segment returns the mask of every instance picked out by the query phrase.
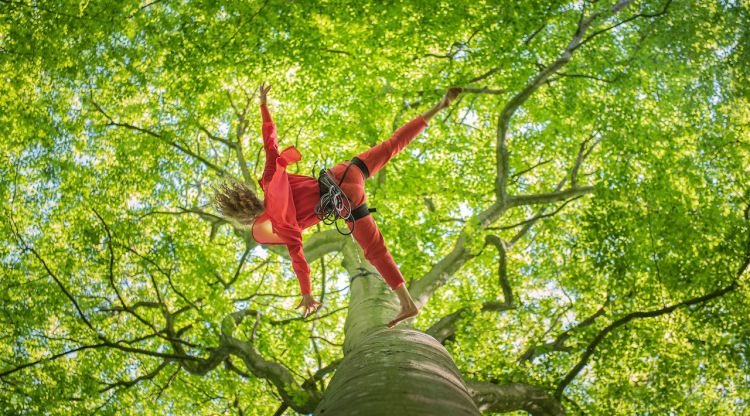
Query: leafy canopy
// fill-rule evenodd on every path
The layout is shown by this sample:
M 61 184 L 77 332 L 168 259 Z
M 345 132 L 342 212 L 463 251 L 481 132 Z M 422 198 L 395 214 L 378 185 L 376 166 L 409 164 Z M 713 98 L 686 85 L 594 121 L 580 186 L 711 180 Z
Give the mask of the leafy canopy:
M 587 196 L 546 206 L 543 217 L 507 251 L 507 276 L 517 307 L 503 312 L 481 312 L 482 304 L 503 298 L 498 273 L 499 251 L 483 243 L 489 234 L 511 242 L 526 220 L 541 212 L 537 205 L 514 208 L 486 230 L 470 220 L 495 199 L 497 121 L 503 106 L 566 47 L 578 23 L 583 2 L 401 1 L 388 2 L 292 1 L 219 2 L 201 1 L 0 1 L 0 194 L 3 206 L 0 295 L 0 409 L 23 414 L 214 414 L 228 411 L 267 415 L 280 405 L 274 388 L 234 359 L 202 376 L 190 375 L 168 356 L 175 351 L 164 328 L 170 327 L 187 353 L 204 357 L 220 342 L 222 328 L 252 342 L 261 354 L 293 369 L 299 382 L 341 356 L 348 281 L 336 251 L 312 262 L 314 292 L 327 303 L 318 320 L 300 321 L 295 311 L 297 287 L 288 260 L 223 222 L 209 205 L 212 184 L 231 176 L 254 186 L 263 165 L 255 88 L 264 80 L 274 85 L 270 103 L 282 146 L 296 144 L 305 158 L 291 170 L 302 174 L 347 158 L 386 138 L 395 128 L 430 107 L 450 85 L 506 91 L 499 94 L 467 92 L 368 185 L 371 206 L 379 207 L 378 223 L 407 280 L 421 277 L 454 246 L 462 230 L 470 231 L 472 259 L 432 296 L 415 325 L 425 330 L 444 316 L 466 306 L 470 311 L 446 345 L 466 377 L 499 383 L 526 382 L 553 391 L 605 328 L 631 313 L 658 310 L 739 282 L 737 288 L 712 301 L 654 317 L 637 318 L 603 336 L 586 366 L 566 388 L 563 405 L 590 414 L 738 414 L 748 411 L 750 362 L 747 273 L 738 273 L 747 257 L 750 166 L 749 38 L 747 3 L 740 1 L 640 1 L 620 15 L 599 20 L 591 33 L 633 18 L 581 45 L 565 68 L 552 76 L 514 113 L 508 134 L 508 195 L 550 192 L 575 163 L 582 141 L 592 148 L 575 180 L 595 188 Z M 227 315 L 242 308 L 260 311 L 237 326 Z M 131 349 L 101 346 L 100 336 Z

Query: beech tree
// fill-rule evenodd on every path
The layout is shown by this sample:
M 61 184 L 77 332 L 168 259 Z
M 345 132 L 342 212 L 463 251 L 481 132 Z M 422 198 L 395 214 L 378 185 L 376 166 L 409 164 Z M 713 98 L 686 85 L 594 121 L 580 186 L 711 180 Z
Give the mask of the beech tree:
M 0 0 L 0 194 L 3 200 L 0 297 L 0 409 L 5 414 L 471 415 L 486 414 L 741 414 L 750 411 L 750 341 L 748 271 L 750 267 L 750 21 L 747 1 L 424 1 L 358 2 L 273 0 L 232 2 L 162 0 L 140 1 Z M 283 146 L 296 145 L 305 158 L 289 170 L 305 175 L 347 159 L 388 137 L 395 129 L 436 102 L 450 85 L 465 90 L 407 149 L 367 183 L 369 199 L 387 243 L 421 309 L 419 316 L 389 331 L 384 324 L 398 312 L 397 300 L 351 239 L 322 224 L 305 232 L 305 253 L 312 269 L 314 293 L 325 307 L 305 319 L 296 310 L 298 287 L 284 246 L 259 246 L 246 231 L 234 228 L 211 206 L 212 186 L 231 178 L 257 190 L 263 159 L 257 87 L 263 80 L 274 85 L 269 102 Z

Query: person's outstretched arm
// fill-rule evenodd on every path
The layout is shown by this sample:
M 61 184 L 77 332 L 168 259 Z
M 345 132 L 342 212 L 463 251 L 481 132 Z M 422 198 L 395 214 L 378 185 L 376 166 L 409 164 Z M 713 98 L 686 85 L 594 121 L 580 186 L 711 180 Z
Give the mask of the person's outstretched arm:
M 463 93 L 463 88 L 459 87 L 451 87 L 446 93 L 438 104 L 434 107 L 422 114 L 423 118 L 428 121 L 436 114 L 440 111 L 448 107 L 457 97 L 462 91 Z
M 276 128 L 269 111 L 267 107 L 267 94 L 270 90 L 272 86 L 263 84 L 260 87 L 260 106 L 262 118 L 262 128 L 263 142 L 266 160 L 262 178 L 260 182 L 263 189 L 269 183 L 275 171 L 276 165 L 276 160 L 279 156 Z
M 287 247 L 292 261 L 292 265 L 299 282 L 302 299 L 297 308 L 303 307 L 303 317 L 307 317 L 310 314 L 316 311 L 321 304 L 315 300 L 311 292 L 310 271 L 309 266 L 304 256 L 303 249 L 301 244 L 288 244 Z

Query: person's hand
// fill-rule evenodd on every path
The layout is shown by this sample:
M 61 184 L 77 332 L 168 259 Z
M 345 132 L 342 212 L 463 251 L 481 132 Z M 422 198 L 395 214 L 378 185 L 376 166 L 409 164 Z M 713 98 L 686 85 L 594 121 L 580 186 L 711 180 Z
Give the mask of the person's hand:
M 463 87 L 450 87 L 437 106 L 441 109 L 447 108 L 458 96 L 459 94 L 463 92 Z
M 266 104 L 267 96 L 267 95 L 271 88 L 271 85 L 266 85 L 265 82 L 260 85 L 259 89 L 260 95 L 260 100 L 261 104 Z
M 321 303 L 316 301 L 311 294 L 303 294 L 302 299 L 298 306 L 296 307 L 297 309 L 301 307 L 303 308 L 303 318 L 305 318 L 309 315 L 315 312 Z

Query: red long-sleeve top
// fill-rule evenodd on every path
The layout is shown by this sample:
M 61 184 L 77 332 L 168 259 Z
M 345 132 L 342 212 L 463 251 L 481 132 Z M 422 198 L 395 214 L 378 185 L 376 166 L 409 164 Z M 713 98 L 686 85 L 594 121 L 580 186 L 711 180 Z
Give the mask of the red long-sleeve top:
M 292 145 L 279 153 L 276 128 L 267 106 L 261 104 L 262 131 L 266 160 L 263 175 L 259 182 L 265 193 L 265 212 L 255 220 L 252 231 L 253 237 L 259 244 L 283 244 L 287 246 L 302 294 L 311 294 L 310 269 L 303 253 L 301 231 L 318 223 L 318 219 L 314 213 L 314 209 L 320 198 L 318 180 L 312 177 L 287 173 L 286 167 L 301 160 L 301 153 Z M 426 125 L 424 118 L 419 116 L 394 133 L 394 137 L 408 141 L 419 133 Z M 387 251 L 380 236 L 381 251 Z M 380 235 L 373 223 L 372 232 Z M 389 157 L 399 150 L 391 149 Z M 371 169 L 380 169 L 376 166 L 370 166 Z M 400 273 L 395 270 L 401 280 Z

